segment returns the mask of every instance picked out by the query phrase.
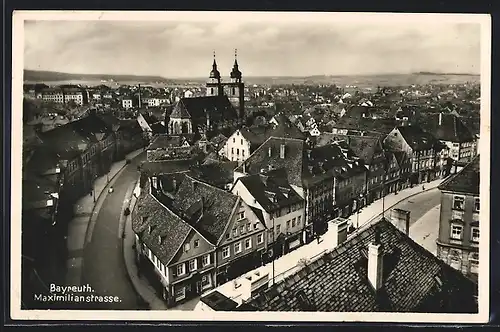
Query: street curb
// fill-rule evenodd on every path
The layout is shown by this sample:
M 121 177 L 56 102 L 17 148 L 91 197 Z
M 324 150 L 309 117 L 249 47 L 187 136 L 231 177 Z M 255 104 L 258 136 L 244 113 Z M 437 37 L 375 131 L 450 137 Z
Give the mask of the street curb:
M 132 211 L 137 203 L 137 197 L 134 201 L 133 194 L 138 183 L 139 179 L 134 183 L 132 193 L 130 196 L 130 202 L 128 206 L 131 211 L 129 215 L 124 218 L 123 227 L 123 233 L 121 237 L 122 253 L 127 274 L 127 278 L 135 291 L 137 296 L 142 302 L 148 306 L 149 310 L 153 310 L 153 306 L 151 302 L 147 300 L 142 291 L 139 290 L 139 288 L 131 277 L 132 273 L 131 269 L 126 256 L 126 245 L 125 240 L 127 235 L 126 232 L 127 227 L 132 221 Z M 120 217 L 120 224 L 123 217 L 123 213 Z
M 150 311 L 152 309 L 150 304 L 141 293 L 136 285 L 132 279 L 131 274 L 130 267 L 127 262 L 127 258 L 125 254 L 125 244 L 126 230 L 128 223 L 132 223 L 132 211 L 137 203 L 137 199 L 135 199 L 133 204 L 132 204 L 135 188 L 140 180 L 137 180 L 134 184 L 130 197 L 124 197 L 130 200 L 128 207 L 131 211 L 129 215 L 125 217 L 125 221 L 123 223 L 120 221 L 124 218 L 123 212 L 120 216 L 120 220 L 118 224 L 123 224 L 123 234 L 119 234 L 120 236 L 122 247 L 122 251 L 123 261 L 125 265 L 125 269 L 127 270 L 127 278 L 135 292 L 137 299 L 144 303 L 148 305 Z
M 125 164 L 111 177 L 109 181 L 100 193 L 92 210 L 89 222 L 86 229 L 84 245 L 84 249 L 91 240 L 92 233 L 100 210 L 102 207 L 102 203 L 107 196 L 109 188 L 115 181 L 117 176 L 123 172 L 127 165 L 126 161 Z
M 127 162 L 127 155 L 121 162 L 124 162 L 124 165 L 111 177 L 109 181 L 100 193 L 97 198 L 96 203 L 92 209 L 90 219 L 86 229 L 84 245 L 83 250 L 86 246 L 91 240 L 92 233 L 96 222 L 98 213 L 102 207 L 102 203 L 107 196 L 109 188 L 116 180 L 117 176 L 123 173 L 124 169 L 129 165 Z M 131 160 L 136 158 L 142 153 L 138 153 L 134 158 L 131 158 Z M 137 150 L 128 154 L 132 154 L 141 150 Z M 103 196 L 104 192 L 107 194 Z
M 359 234 L 359 232 L 360 232 L 371 226 L 372 223 L 376 220 L 381 217 L 383 213 L 379 213 L 371 218 L 365 223 L 354 231 L 353 233 L 349 234 L 348 239 Z M 388 210 L 404 201 L 409 199 L 415 196 L 420 194 L 431 190 L 438 189 L 438 186 L 443 182 L 441 181 L 437 186 L 430 188 L 428 188 L 419 192 L 412 194 L 401 199 L 387 208 L 386 210 Z

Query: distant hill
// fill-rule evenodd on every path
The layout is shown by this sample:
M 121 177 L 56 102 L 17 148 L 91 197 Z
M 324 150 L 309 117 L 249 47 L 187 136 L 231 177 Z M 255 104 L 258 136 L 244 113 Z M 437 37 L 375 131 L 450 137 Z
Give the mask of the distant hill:
M 79 74 L 45 71 L 28 70 L 24 69 L 24 81 L 41 81 L 45 82 L 64 81 L 81 81 L 112 80 L 117 82 L 122 81 L 151 82 L 165 82 L 170 81 L 165 78 L 160 76 L 148 76 L 126 75 L 93 74 Z
M 467 82 L 479 82 L 481 76 L 472 74 L 439 73 L 429 72 L 420 72 L 408 74 L 390 74 L 368 75 L 315 75 L 299 77 L 287 76 L 268 77 L 264 76 L 247 76 L 243 78 L 248 86 L 255 84 L 260 85 L 317 84 L 345 86 L 354 86 L 360 88 L 375 88 L 378 86 L 401 86 L 435 84 L 459 84 Z M 24 81 L 32 83 L 37 82 L 44 82 L 50 84 L 63 84 L 71 82 L 89 85 L 100 85 L 102 80 L 108 81 L 112 81 L 123 84 L 131 84 L 144 83 L 149 84 L 154 83 L 178 85 L 181 84 L 202 84 L 206 82 L 206 78 L 199 77 L 195 78 L 182 78 L 172 79 L 159 76 L 120 75 L 98 74 L 76 74 L 46 71 L 24 70 Z

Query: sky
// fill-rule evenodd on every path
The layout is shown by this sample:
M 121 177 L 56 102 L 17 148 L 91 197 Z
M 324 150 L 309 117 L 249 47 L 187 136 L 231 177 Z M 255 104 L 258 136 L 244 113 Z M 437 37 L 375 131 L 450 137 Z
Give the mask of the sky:
M 362 19 L 347 21 L 305 19 L 306 13 L 300 21 L 288 20 L 259 20 L 230 19 L 226 16 L 218 20 L 119 21 L 113 20 L 25 20 L 24 25 L 24 69 L 55 71 L 73 73 L 104 74 L 154 75 L 169 78 L 208 77 L 212 64 L 214 51 L 222 76 L 229 76 L 234 59 L 234 49 L 238 49 L 238 63 L 244 76 L 363 75 L 391 73 L 408 73 L 422 71 L 480 74 L 480 24 L 467 22 L 408 20 L 366 22 Z

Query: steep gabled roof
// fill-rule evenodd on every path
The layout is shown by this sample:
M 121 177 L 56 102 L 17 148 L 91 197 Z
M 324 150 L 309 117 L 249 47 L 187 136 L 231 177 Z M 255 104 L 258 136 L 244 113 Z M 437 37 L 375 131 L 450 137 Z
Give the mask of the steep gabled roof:
M 407 143 L 413 150 L 418 151 L 430 149 L 435 147 L 437 143 L 436 139 L 433 135 L 429 133 L 424 131 L 420 126 L 413 125 L 411 126 L 401 126 L 397 127 L 397 128 Z
M 178 190 L 172 203 L 173 209 L 195 228 L 208 240 L 215 245 L 223 233 L 238 200 L 238 197 L 226 191 L 210 185 L 189 176 L 185 176 L 183 181 Z
M 265 210 L 269 213 L 283 207 L 302 202 L 303 200 L 295 190 L 289 185 L 285 169 L 281 169 L 263 173 L 265 174 L 256 174 L 238 178 L 238 179 L 246 188 L 249 192 L 262 207 Z
M 375 155 L 379 152 L 382 152 L 381 143 L 380 139 L 378 137 L 356 136 L 348 136 L 346 139 L 349 146 L 359 158 L 363 159 L 366 164 L 371 164 Z
M 385 219 L 382 219 L 313 262 L 308 263 L 304 268 L 289 276 L 283 281 L 253 297 L 247 304 L 260 311 L 312 311 L 335 312 L 424 312 L 475 313 L 478 309 L 475 297 L 478 288 L 476 284 L 420 246 Z M 383 252 L 383 280 L 381 289 L 376 292 L 367 279 L 367 246 L 374 241 L 378 236 Z
M 459 142 L 469 142 L 474 140 L 474 137 L 469 129 L 465 125 L 456 115 L 447 113 L 443 113 L 439 114 L 428 114 L 419 121 L 419 122 L 426 131 L 434 135 L 438 139 L 442 141 Z M 440 122 L 440 117 L 441 119 L 441 125 Z
M 285 168 L 288 177 L 288 180 L 291 185 L 302 186 L 302 175 L 304 167 L 303 161 L 305 150 L 304 142 L 302 140 L 283 138 L 270 137 L 256 150 L 252 154 L 244 163 L 235 169 L 235 171 L 250 174 L 257 174 L 268 170 Z M 280 158 L 280 152 L 281 144 L 285 144 L 285 158 Z
M 181 98 L 170 115 L 171 118 L 178 114 L 183 117 L 189 115 L 189 118 L 198 123 L 206 121 L 207 113 L 210 117 L 210 121 L 220 122 L 233 120 L 238 118 L 237 112 L 232 105 L 226 95 L 222 96 L 207 96 L 203 97 Z
M 136 204 L 132 214 L 132 227 L 134 231 L 163 264 L 168 265 L 178 250 L 182 245 L 188 234 L 192 231 L 192 227 L 160 202 L 149 193 L 143 191 Z
M 479 195 L 480 185 L 480 158 L 478 154 L 470 163 L 466 165 L 463 169 L 440 184 L 439 189 L 444 191 L 448 191 L 460 193 L 465 193 L 475 195 Z

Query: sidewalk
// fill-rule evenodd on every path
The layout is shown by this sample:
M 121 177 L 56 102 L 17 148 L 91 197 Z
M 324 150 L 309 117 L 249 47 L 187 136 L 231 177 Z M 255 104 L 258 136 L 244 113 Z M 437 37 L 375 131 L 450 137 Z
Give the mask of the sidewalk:
M 134 242 L 135 244 L 135 235 L 132 229 L 132 214 L 126 217 L 122 214 L 120 224 L 124 223 L 123 244 L 123 254 L 128 276 L 137 292 L 144 301 L 147 302 L 151 310 L 166 310 L 167 308 L 163 300 L 158 296 L 153 288 L 149 285 L 149 281 L 143 276 L 139 275 L 137 263 L 135 257 Z M 132 212 L 137 200 L 139 182 L 134 185 L 134 189 L 130 191 L 130 201 L 129 208 Z
M 410 227 L 409 234 L 412 239 L 416 242 L 434 255 L 437 255 L 437 247 L 436 240 L 439 234 L 440 205 L 437 205 L 430 210 L 420 218 Z
M 265 265 L 254 270 L 248 273 L 259 271 L 261 275 L 268 274 L 270 279 L 273 280 L 273 270 L 275 274 L 275 279 L 276 284 L 302 267 L 298 264 L 302 260 L 312 260 L 320 256 L 336 247 L 337 243 L 336 235 L 331 228 L 320 238 L 319 243 L 315 240 L 308 244 L 304 245 L 274 261 L 274 271 L 272 262 Z M 423 192 L 422 185 L 418 185 L 412 188 L 408 188 L 401 191 L 396 194 L 392 193 L 384 197 L 384 204 L 380 199 L 365 207 L 359 212 L 359 232 L 371 222 L 377 220 L 382 214 L 382 208 L 385 204 L 386 217 L 389 217 L 390 209 L 400 202 Z M 241 302 L 239 291 L 237 293 L 234 288 L 234 281 L 232 280 L 216 288 L 216 289 L 237 302 Z M 425 192 L 435 188 L 441 183 L 442 178 L 425 184 Z M 353 215 L 349 218 L 351 223 L 356 226 L 357 216 Z M 357 232 L 353 232 L 348 238 L 355 236 Z M 212 292 L 212 289 L 205 294 Z
M 74 216 L 68 225 L 68 231 L 66 239 L 68 253 L 67 262 L 66 285 L 80 285 L 81 271 L 83 259 L 83 253 L 85 246 L 91 239 L 93 227 L 97 216 L 107 194 L 107 190 L 115 181 L 117 177 L 125 169 L 127 159 L 133 159 L 143 152 L 143 148 L 128 154 L 125 159 L 114 163 L 111 168 L 108 174 L 96 179 L 94 183 L 95 197 L 90 195 L 86 195 L 78 200 L 74 206 Z

